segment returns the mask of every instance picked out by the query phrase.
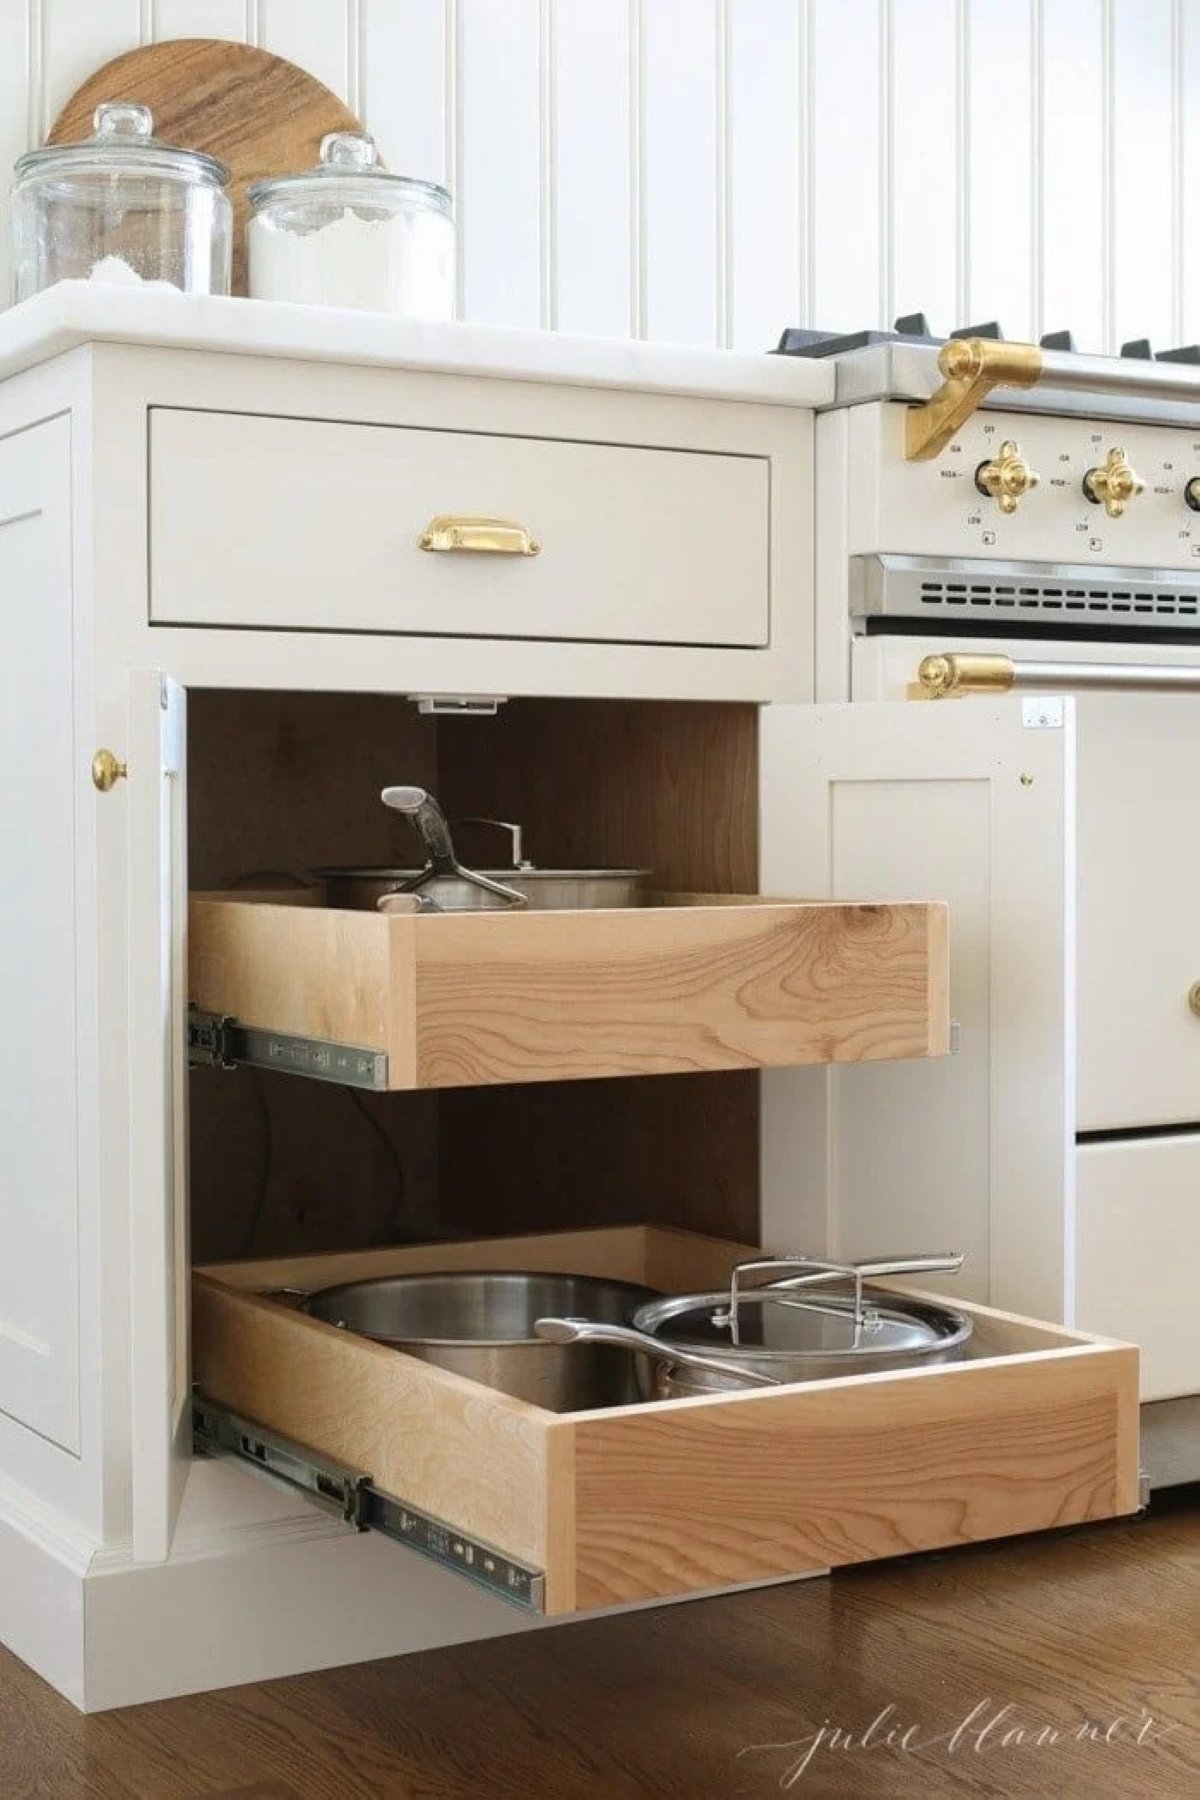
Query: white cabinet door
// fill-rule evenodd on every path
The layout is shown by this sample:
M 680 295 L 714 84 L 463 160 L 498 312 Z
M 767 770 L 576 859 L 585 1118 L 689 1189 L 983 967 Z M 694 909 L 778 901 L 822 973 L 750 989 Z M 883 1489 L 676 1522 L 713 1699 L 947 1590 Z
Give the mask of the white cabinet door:
M 1140 1345 L 1143 1400 L 1160 1400 L 1200 1392 L 1200 1310 L 1196 1303 L 1196 1280 L 1200 1265 L 1200 1133 L 1152 1138 L 1132 1138 L 1082 1145 L 1079 1150 L 1078 1326 L 1088 1332 L 1127 1339 Z
M 187 1472 L 190 1449 L 186 1168 L 186 714 L 184 690 L 157 671 L 136 671 L 130 677 L 128 736 L 129 781 L 128 894 L 130 1329 L 133 1551 L 139 1561 L 161 1560 L 167 1554 Z
M 71 555 L 70 419 L 66 414 L 4 438 L 0 445 L 0 620 L 5 652 L 0 664 L 0 763 L 5 775 L 0 851 L 0 1245 L 0 1412 L 67 1451 L 80 1452 L 80 1223 L 94 1201 L 88 1189 L 87 1119 L 95 1119 L 96 1045 L 88 1037 L 89 996 L 94 988 L 94 966 L 80 925 L 94 914 L 96 887 L 86 743 L 79 741 L 90 703 L 84 666 L 76 661 Z
M 1080 1018 L 1079 1130 L 1091 1131 L 1200 1121 L 1200 1021 L 1188 1006 L 1189 991 L 1200 977 L 1200 696 L 1160 694 L 1087 694 L 1079 696 Z
M 763 890 L 854 899 L 946 899 L 950 905 L 952 1054 L 939 1060 L 764 1075 L 764 1227 L 768 1244 L 849 1256 L 952 1248 L 966 1253 L 964 1273 L 934 1284 L 1041 1318 L 1071 1323 L 1074 1293 L 1074 715 L 1072 703 L 1008 700 L 943 706 L 903 702 L 763 709 L 761 733 L 761 883 Z

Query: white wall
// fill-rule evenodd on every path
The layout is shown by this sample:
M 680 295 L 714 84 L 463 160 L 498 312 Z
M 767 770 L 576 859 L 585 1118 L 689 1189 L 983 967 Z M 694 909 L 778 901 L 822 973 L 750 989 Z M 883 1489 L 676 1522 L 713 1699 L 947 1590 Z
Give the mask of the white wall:
M 182 35 L 243 37 L 305 64 L 363 113 L 391 167 L 447 182 L 459 199 L 463 313 L 475 319 L 755 348 L 772 342 L 787 321 L 849 328 L 923 306 L 939 329 L 998 316 L 1012 338 L 1070 325 L 1085 348 L 1147 334 L 1161 347 L 1200 337 L 1200 230 L 1188 228 L 1200 205 L 1200 0 L 0 0 L 0 165 L 41 136 L 72 88 L 101 61 L 137 43 Z

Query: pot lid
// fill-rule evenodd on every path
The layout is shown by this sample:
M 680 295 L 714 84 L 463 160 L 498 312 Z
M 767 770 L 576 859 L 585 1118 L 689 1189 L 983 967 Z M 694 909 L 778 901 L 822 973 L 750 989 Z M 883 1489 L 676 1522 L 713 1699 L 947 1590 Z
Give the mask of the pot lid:
M 671 1297 L 645 1305 L 635 1316 L 636 1326 L 669 1347 L 672 1343 L 717 1355 L 735 1364 L 742 1358 L 760 1368 L 776 1357 L 785 1364 L 807 1356 L 861 1358 L 941 1351 L 966 1341 L 971 1331 L 970 1319 L 955 1309 L 900 1297 L 882 1289 L 862 1288 L 861 1303 L 853 1292 L 802 1296 L 767 1287 L 744 1292 L 739 1299 L 736 1336 L 727 1291 Z
M 325 201 L 336 198 L 348 204 L 387 205 L 402 199 L 409 204 L 452 216 L 452 199 L 449 191 L 437 184 L 391 173 L 382 167 L 374 139 L 367 133 L 337 132 L 326 134 L 320 144 L 318 165 L 308 170 L 266 179 L 251 185 L 246 194 L 252 209 L 278 199 L 316 198 Z
M 490 879 L 508 883 L 534 881 L 596 879 L 636 879 L 648 877 L 652 872 L 646 869 L 626 868 L 578 868 L 566 869 L 544 868 L 523 864 L 515 868 L 510 865 L 476 870 Z M 424 873 L 426 865 L 419 868 L 353 867 L 324 867 L 307 870 L 308 875 L 320 880 L 343 879 L 407 882 Z
M 27 152 L 17 159 L 13 169 L 16 179 L 62 171 L 136 174 L 161 173 L 224 186 L 231 176 L 228 166 L 206 153 L 167 144 L 153 137 L 153 117 L 149 108 L 132 102 L 105 102 L 97 107 L 93 118 L 94 136 L 72 144 L 47 146 Z

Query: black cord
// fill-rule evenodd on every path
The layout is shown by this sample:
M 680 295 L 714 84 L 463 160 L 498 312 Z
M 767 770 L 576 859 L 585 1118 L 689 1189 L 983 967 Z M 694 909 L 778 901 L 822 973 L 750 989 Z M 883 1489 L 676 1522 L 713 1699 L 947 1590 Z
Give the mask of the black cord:
M 249 1065 L 242 1072 L 251 1078 L 250 1084 L 259 1110 L 262 1128 L 262 1152 L 258 1187 L 248 1223 L 236 1256 L 240 1259 L 248 1256 L 258 1232 L 265 1209 L 273 1165 L 273 1131 L 265 1090 L 258 1070 Z
M 395 1185 L 395 1196 L 392 1209 L 392 1221 L 397 1227 L 401 1224 L 404 1214 L 406 1198 L 406 1179 L 403 1164 L 396 1146 L 381 1122 L 370 1110 L 361 1091 L 347 1086 L 344 1091 L 356 1110 L 365 1121 L 383 1146 L 394 1173 Z

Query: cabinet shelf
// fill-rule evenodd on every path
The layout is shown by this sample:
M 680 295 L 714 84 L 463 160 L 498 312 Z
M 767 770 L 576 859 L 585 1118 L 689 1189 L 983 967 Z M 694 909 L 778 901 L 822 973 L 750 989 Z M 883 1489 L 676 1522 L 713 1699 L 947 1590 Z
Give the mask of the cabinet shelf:
M 263 1047 L 245 1059 L 337 1080 L 327 1065 L 343 1049 L 383 1059 L 359 1085 L 402 1090 L 694 1072 L 934 1056 L 947 1051 L 947 908 L 939 903 L 855 904 L 739 896 L 668 895 L 634 909 L 413 916 L 358 912 L 237 895 L 193 895 L 190 919 L 190 996 L 201 1012 L 235 1021 L 239 1032 L 297 1041 L 294 1054 Z

